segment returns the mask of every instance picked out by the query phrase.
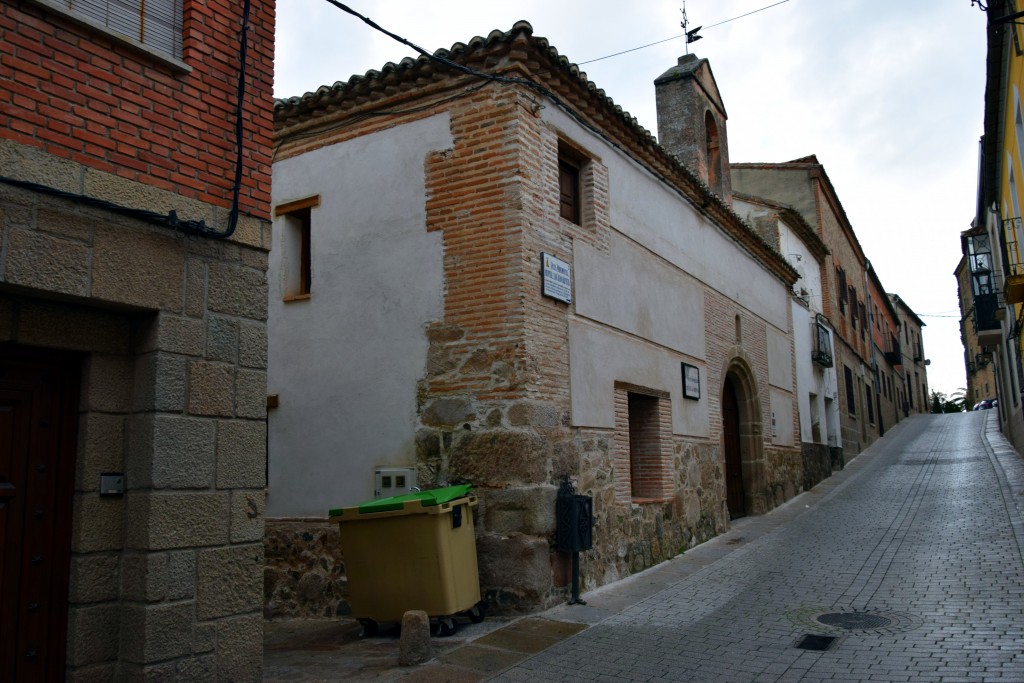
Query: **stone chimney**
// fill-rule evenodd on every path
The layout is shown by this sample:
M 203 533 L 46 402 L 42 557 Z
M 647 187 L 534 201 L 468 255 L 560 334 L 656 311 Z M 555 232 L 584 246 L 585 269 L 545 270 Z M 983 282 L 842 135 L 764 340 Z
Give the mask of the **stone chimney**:
M 678 63 L 655 80 L 658 133 L 660 144 L 706 183 L 712 191 L 725 201 L 731 204 L 731 189 L 726 121 L 727 115 L 708 60 L 689 54 L 679 58 Z

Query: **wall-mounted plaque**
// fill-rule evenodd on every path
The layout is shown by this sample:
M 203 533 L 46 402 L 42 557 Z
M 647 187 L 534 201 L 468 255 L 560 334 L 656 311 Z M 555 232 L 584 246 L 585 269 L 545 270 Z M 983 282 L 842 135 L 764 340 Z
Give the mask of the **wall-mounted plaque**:
M 685 363 L 681 363 L 682 370 L 683 390 L 683 394 L 686 399 L 699 400 L 701 396 L 700 387 L 700 375 L 698 367 Z
M 570 264 L 542 251 L 541 255 L 542 267 L 542 295 L 567 303 L 571 303 L 571 293 L 572 289 Z

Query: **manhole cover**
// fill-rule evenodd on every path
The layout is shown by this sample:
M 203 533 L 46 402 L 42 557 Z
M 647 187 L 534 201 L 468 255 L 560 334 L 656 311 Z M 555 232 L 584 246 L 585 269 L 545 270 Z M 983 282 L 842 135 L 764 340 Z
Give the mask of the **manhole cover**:
M 875 614 L 859 612 L 839 612 L 822 614 L 816 617 L 816 621 L 824 625 L 846 629 L 871 629 L 884 628 L 892 623 L 892 619 Z

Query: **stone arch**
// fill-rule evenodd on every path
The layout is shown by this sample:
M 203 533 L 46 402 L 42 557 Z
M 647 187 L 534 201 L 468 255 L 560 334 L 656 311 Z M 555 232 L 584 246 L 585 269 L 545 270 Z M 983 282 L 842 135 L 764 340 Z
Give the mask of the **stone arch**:
M 735 346 L 727 356 L 729 360 L 723 365 L 720 376 L 719 397 L 724 401 L 729 387 L 734 391 L 738 415 L 735 437 L 738 443 L 740 472 L 743 498 L 742 510 L 730 510 L 730 517 L 762 514 L 768 511 L 765 460 L 763 438 L 763 419 L 758 381 L 752 369 L 753 363 L 742 349 Z M 726 457 L 727 437 L 724 423 L 721 436 L 722 459 L 724 463 Z M 729 472 L 725 471 L 727 482 Z

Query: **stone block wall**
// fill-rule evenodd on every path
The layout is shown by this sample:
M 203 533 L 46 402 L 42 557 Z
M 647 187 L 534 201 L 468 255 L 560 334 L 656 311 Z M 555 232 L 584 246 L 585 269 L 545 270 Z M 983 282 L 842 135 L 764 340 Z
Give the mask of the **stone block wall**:
M 801 452 L 803 468 L 803 490 L 808 490 L 830 476 L 833 471 L 833 466 L 830 448 L 825 444 L 801 442 Z
M 67 201 L 0 184 L 0 222 L 5 249 L 0 257 L 0 342 L 80 353 L 82 378 L 72 526 L 66 666 L 68 680 L 163 677 L 185 679 L 255 680 L 261 673 L 266 340 L 265 336 L 267 221 L 242 216 L 237 238 L 226 243 L 191 237 Z M 0 143 L 0 175 L 46 169 L 80 183 L 101 173 L 6 140 Z M 171 193 L 114 176 L 102 177 L 112 202 L 175 203 Z M 99 496 L 100 473 L 104 472 L 125 472 L 127 487 L 124 497 Z M 180 206 L 214 220 L 222 210 L 177 197 Z

